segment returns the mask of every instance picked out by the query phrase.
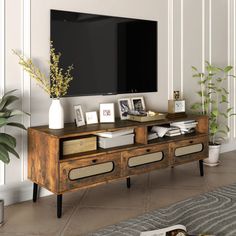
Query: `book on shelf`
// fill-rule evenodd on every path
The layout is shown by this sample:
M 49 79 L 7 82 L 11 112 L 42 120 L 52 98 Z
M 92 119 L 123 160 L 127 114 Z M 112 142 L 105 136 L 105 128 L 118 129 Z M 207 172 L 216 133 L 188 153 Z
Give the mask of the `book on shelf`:
M 177 122 L 173 122 L 169 125 L 173 127 L 177 127 L 181 129 L 186 129 L 195 128 L 198 123 L 197 121 L 193 120 L 189 120 L 185 121 Z
M 121 136 L 134 133 L 134 129 L 123 129 L 121 130 L 108 132 L 104 132 L 96 133 L 97 136 L 107 138 L 112 138 Z
M 152 140 L 158 138 L 158 134 L 155 132 L 149 132 L 148 135 L 148 140 Z
M 143 232 L 140 233 L 140 236 L 214 236 L 216 235 L 202 234 L 188 234 L 187 231 L 186 227 L 183 225 L 177 224 L 179 225 L 176 225 L 160 229 L 156 230 L 149 231 Z
M 165 136 L 172 137 L 182 135 L 182 133 L 180 132 L 177 133 L 173 133 L 171 134 L 167 132 L 165 135 Z
M 182 134 L 180 129 L 178 128 L 174 128 L 176 129 L 171 129 L 166 132 L 165 136 L 171 137 L 181 135 Z

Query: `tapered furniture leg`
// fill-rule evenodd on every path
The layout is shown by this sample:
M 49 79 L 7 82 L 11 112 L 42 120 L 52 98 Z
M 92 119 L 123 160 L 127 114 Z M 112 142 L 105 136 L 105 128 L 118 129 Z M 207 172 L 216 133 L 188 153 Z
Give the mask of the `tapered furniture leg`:
M 199 160 L 199 166 L 200 172 L 200 176 L 204 176 L 204 171 L 203 164 L 203 160 Z
M 61 218 L 62 212 L 62 194 L 58 195 L 57 196 L 57 217 L 60 218 Z
M 131 180 L 129 176 L 126 180 L 127 182 L 127 188 L 130 188 L 131 186 Z
M 37 200 L 38 184 L 34 183 L 33 184 L 33 202 L 36 202 Z

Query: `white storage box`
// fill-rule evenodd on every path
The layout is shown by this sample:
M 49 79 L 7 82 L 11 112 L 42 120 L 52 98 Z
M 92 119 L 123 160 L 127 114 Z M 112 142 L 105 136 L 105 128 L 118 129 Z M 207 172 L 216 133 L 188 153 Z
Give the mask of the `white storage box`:
M 98 139 L 98 143 L 99 147 L 106 149 L 106 148 L 110 148 L 120 146 L 132 144 L 134 143 L 134 134 L 127 134 L 129 135 L 124 135 L 112 138 L 108 138 L 100 137 Z

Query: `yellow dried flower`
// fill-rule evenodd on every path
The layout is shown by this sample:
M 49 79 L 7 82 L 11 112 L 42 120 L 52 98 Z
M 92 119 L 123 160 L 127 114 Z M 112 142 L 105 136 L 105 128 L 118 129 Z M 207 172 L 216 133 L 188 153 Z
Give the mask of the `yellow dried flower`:
M 31 59 L 28 59 L 23 56 L 18 52 L 14 50 L 13 51 L 14 54 L 18 56 L 19 60 L 19 63 L 27 73 L 29 73 L 30 77 L 34 79 L 40 87 L 52 97 L 55 98 L 59 98 L 66 95 L 69 87 L 69 83 L 73 80 L 73 75 L 72 77 L 71 72 L 73 69 L 73 65 L 68 66 L 67 70 L 64 73 L 63 68 L 59 68 L 60 56 L 61 58 L 61 53 L 56 53 L 54 46 L 53 48 L 53 44 L 51 41 L 50 46 L 50 59 L 51 59 L 49 63 L 50 69 L 50 73 L 49 77 L 46 77 L 37 66 L 35 66 Z

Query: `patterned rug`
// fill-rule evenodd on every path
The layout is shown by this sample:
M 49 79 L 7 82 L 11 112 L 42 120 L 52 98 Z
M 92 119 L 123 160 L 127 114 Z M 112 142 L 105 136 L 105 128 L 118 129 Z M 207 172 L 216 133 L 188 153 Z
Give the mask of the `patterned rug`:
M 236 236 L 236 183 L 229 186 L 219 188 L 219 189 L 200 195 L 196 197 L 189 198 L 183 201 L 173 204 L 169 207 L 156 210 L 145 214 L 133 219 L 127 220 L 117 224 L 109 226 L 98 231 L 90 234 L 92 236 L 138 236 L 143 231 L 154 230 L 178 224 L 182 224 L 186 226 L 189 234 L 195 234 L 204 233 L 213 234 L 219 236 Z

